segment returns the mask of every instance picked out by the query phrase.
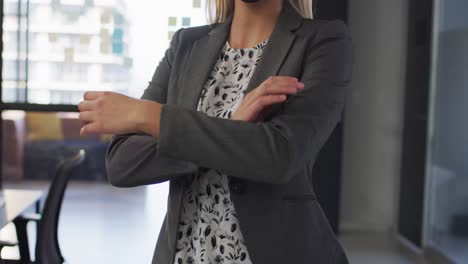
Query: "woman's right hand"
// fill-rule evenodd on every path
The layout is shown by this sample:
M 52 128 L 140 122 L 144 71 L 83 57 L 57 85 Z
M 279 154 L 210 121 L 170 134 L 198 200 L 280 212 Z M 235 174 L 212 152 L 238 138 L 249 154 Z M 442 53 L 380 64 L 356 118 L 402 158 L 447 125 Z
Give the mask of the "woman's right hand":
M 304 88 L 304 83 L 299 82 L 297 78 L 286 76 L 271 76 L 259 86 L 245 95 L 239 106 L 233 114 L 232 113 L 231 119 L 252 122 L 260 121 L 263 117 L 262 113 L 271 105 L 285 101 L 288 95 L 293 94 Z

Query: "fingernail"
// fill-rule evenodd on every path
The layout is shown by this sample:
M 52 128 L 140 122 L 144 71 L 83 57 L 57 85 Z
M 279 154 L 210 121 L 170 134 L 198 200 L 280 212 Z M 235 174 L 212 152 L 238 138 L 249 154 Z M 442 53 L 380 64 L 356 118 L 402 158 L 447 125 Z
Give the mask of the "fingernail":
M 300 82 L 299 83 L 299 88 L 302 88 L 300 89 L 304 88 L 304 83 Z

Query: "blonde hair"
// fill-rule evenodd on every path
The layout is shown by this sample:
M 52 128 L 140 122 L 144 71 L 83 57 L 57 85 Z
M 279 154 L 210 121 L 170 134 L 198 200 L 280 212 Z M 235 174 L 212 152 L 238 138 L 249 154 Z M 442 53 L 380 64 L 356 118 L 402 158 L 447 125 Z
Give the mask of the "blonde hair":
M 208 17 L 208 21 L 211 23 L 221 23 L 225 21 L 227 17 L 233 13 L 234 9 L 234 0 L 207 0 L 206 5 Z M 313 18 L 312 9 L 312 0 L 282 0 L 284 1 L 288 1 L 294 9 L 300 13 L 303 17 L 308 18 Z

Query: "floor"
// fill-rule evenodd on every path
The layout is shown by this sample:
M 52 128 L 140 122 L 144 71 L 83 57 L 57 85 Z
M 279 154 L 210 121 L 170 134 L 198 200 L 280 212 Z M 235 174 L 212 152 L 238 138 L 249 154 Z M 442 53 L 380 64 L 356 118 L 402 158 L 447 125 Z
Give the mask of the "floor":
M 144 187 L 121 189 L 115 188 L 107 184 L 95 184 L 75 182 L 71 182 L 65 196 L 59 227 L 59 242 L 67 263 L 77 264 L 111 263 L 115 264 L 140 263 L 150 263 L 153 251 L 166 208 L 167 183 Z M 406 254 L 389 235 L 376 233 L 346 233 L 339 237 L 346 251 L 351 263 L 362 264 L 392 264 L 421 263 Z M 34 183 L 6 184 L 6 188 L 35 189 L 44 189 L 48 186 L 44 183 L 32 182 Z M 0 233 L 0 238 L 14 237 L 14 230 L 13 226 L 6 226 Z M 16 248 L 2 250 L 2 257 L 17 258 L 18 253 Z M 34 233 L 34 225 L 29 226 L 30 233 Z M 35 237 L 31 237 L 32 242 Z
M 468 263 L 468 239 L 466 238 L 461 238 L 453 237 L 453 235 L 446 234 L 445 236 L 441 238 L 438 245 L 444 252 L 448 252 L 449 255 L 452 256 L 457 263 Z

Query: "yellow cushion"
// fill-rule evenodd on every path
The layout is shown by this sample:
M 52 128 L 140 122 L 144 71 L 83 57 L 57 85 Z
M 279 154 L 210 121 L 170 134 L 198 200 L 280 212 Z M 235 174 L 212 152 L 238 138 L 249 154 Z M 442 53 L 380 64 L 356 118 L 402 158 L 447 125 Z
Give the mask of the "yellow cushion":
M 111 139 L 113 135 L 114 134 L 101 134 L 100 136 L 100 140 L 104 142 L 109 142 Z
M 38 140 L 63 140 L 63 133 L 60 119 L 58 117 L 57 113 L 35 112 L 27 112 L 25 118 L 27 130 L 26 135 L 26 139 L 31 141 Z

